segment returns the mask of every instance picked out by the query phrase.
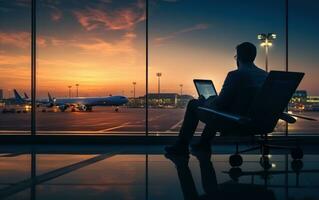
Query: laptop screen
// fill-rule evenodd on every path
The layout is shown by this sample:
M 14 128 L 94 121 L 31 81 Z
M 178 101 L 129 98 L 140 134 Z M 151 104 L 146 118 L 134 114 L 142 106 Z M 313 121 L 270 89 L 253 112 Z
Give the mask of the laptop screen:
M 210 80 L 208 80 L 194 79 L 194 83 L 199 96 L 201 95 L 204 96 L 205 99 L 209 98 L 211 96 L 216 96 L 217 94 L 217 93 L 214 86 L 212 81 Z

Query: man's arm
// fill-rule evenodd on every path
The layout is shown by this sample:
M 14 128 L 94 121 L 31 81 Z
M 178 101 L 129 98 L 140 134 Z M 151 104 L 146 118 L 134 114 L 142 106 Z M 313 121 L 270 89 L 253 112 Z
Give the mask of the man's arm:
M 231 71 L 233 72 L 229 72 L 225 80 L 220 93 L 218 97 L 212 98 L 205 102 L 205 106 L 222 110 L 228 107 L 232 102 L 238 91 L 239 86 L 240 82 L 240 78 L 237 71 Z

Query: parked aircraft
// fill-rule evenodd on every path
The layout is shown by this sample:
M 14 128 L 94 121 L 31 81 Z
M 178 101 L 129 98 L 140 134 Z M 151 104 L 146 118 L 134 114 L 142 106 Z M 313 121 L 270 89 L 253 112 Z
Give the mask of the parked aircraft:
M 52 96 L 48 92 L 49 104 L 52 106 L 56 106 L 63 112 L 70 107 L 71 111 L 75 111 L 77 109 L 81 111 L 92 111 L 92 107 L 97 106 L 116 106 L 115 112 L 116 110 L 116 113 L 119 109 L 118 107 L 123 105 L 128 102 L 128 98 L 124 96 L 118 96 L 98 97 L 83 97 L 63 98 L 52 98 Z
M 14 91 L 15 100 L 17 104 L 30 104 L 31 100 L 30 99 L 26 97 L 22 98 L 20 94 L 18 93 L 16 89 L 12 90 Z
M 92 111 L 92 107 L 95 106 L 116 106 L 115 112 L 116 111 L 120 110 L 119 109 L 118 107 L 123 105 L 128 102 L 128 98 L 124 96 L 119 96 L 97 97 L 85 97 L 63 98 L 52 98 L 52 97 L 49 92 L 48 95 L 48 100 L 46 100 L 36 101 L 37 107 L 42 106 L 47 107 L 51 107 L 55 106 L 57 107 L 63 112 L 69 108 L 73 111 L 77 109 L 81 111 Z M 15 88 L 14 93 L 16 101 L 19 104 L 26 104 L 30 105 L 31 101 L 27 96 L 25 93 L 25 98 L 22 98 Z

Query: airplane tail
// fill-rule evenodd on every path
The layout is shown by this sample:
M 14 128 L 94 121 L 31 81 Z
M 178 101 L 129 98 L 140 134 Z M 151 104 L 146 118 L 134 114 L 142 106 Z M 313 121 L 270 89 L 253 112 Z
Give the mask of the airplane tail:
M 25 99 L 29 99 L 29 97 L 24 91 L 24 95 Z
M 15 99 L 18 103 L 25 103 L 25 101 L 20 95 L 17 91 L 18 90 L 14 89 L 14 93 Z
M 48 91 L 48 97 L 49 103 L 54 103 L 54 101 L 50 93 Z

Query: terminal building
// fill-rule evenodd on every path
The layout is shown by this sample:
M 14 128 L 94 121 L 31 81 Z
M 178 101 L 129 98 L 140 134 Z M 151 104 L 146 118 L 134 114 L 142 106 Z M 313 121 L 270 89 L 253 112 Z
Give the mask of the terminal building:
M 319 96 L 307 96 L 307 103 L 305 109 L 305 110 L 310 111 L 319 111 Z
M 297 90 L 294 94 L 290 102 L 289 106 L 289 110 L 296 111 L 319 111 L 319 96 L 309 96 L 306 90 Z
M 307 91 L 305 90 L 297 90 L 294 94 L 291 100 L 294 103 L 306 103 L 307 101 Z
M 148 96 L 148 104 L 150 108 L 185 108 L 190 100 L 194 98 L 193 96 L 185 94 L 186 95 L 182 95 L 175 93 L 149 93 Z M 145 106 L 145 96 L 146 95 L 135 98 L 129 98 L 129 102 L 126 104 L 128 107 L 132 107 L 141 108 Z
M 160 107 L 173 108 L 180 107 L 182 108 L 186 106 L 189 100 L 193 99 L 194 98 L 190 95 L 180 95 L 176 93 L 150 93 L 148 96 L 149 102 L 149 106 L 152 107 Z

